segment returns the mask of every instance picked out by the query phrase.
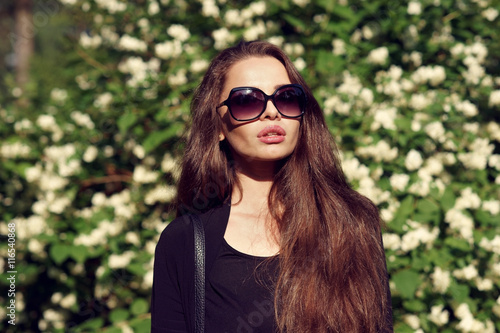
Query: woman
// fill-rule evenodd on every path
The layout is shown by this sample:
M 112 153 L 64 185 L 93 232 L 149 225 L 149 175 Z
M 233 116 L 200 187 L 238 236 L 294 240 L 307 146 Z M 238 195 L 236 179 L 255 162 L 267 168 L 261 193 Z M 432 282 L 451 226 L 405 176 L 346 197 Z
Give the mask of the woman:
M 214 59 L 195 94 L 191 106 L 193 122 L 186 148 L 178 190 L 178 216 L 163 232 L 156 250 L 152 305 L 152 332 L 193 332 L 194 311 L 193 244 L 193 228 L 188 219 L 181 216 L 188 212 L 199 213 L 206 233 L 206 332 L 392 332 L 392 313 L 378 211 L 372 202 L 350 188 L 346 181 L 337 155 L 338 151 L 327 128 L 319 106 L 303 79 L 285 54 L 277 47 L 266 42 L 244 42 L 223 51 Z

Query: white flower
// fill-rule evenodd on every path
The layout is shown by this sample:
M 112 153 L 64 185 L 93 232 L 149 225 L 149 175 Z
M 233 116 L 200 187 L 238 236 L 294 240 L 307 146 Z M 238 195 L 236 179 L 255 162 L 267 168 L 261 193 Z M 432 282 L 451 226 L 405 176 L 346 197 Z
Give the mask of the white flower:
M 62 4 L 63 3 L 65 5 L 75 5 L 77 2 L 77 0 L 60 0 Z
M 407 324 L 413 329 L 416 330 L 420 328 L 420 320 L 418 316 L 412 314 L 408 314 L 403 316 L 403 321 Z
M 489 106 L 491 107 L 495 106 L 499 106 L 500 104 L 500 90 L 494 90 L 496 91 L 492 91 L 489 97 Z
M 264 23 L 264 22 L 259 20 L 257 23 L 251 26 L 244 32 L 243 36 L 245 40 L 255 40 L 266 33 L 266 27 Z
M 494 145 L 490 143 L 489 139 L 483 138 L 476 138 L 468 147 L 470 151 L 469 153 L 462 153 L 458 154 L 458 159 L 463 163 L 466 168 L 473 169 L 483 169 L 487 166 L 488 160 L 494 149 Z
M 62 214 L 67 207 L 71 205 L 71 201 L 69 198 L 65 197 L 58 197 L 60 198 L 56 198 L 50 202 L 49 201 L 48 210 L 53 213 L 58 214 Z
M 472 241 L 474 225 L 474 221 L 470 217 L 465 215 L 462 211 L 457 209 L 453 208 L 446 212 L 445 217 L 445 222 L 449 223 L 450 227 L 455 230 L 459 231 L 460 235 L 465 239 L 469 241 Z
M 453 276 L 454 276 L 460 279 L 471 280 L 478 277 L 478 272 L 475 266 L 471 264 L 469 264 L 469 265 L 461 269 L 457 269 L 453 271 Z
M 67 99 L 68 95 L 67 91 L 65 89 L 53 88 L 51 91 L 50 95 L 53 100 L 57 102 L 62 103 Z
M 295 4 L 300 7 L 303 8 L 309 4 L 310 0 L 292 0 L 294 4 Z
M 54 131 L 55 129 L 59 129 L 58 125 L 56 123 L 55 119 L 52 115 L 42 114 L 37 118 L 36 123 L 41 129 L 48 131 Z
M 46 191 L 54 191 L 59 190 L 65 187 L 69 182 L 69 180 L 67 179 L 54 174 L 46 173 L 40 177 L 39 182 L 39 186 L 41 190 Z
M 172 86 L 179 86 L 187 83 L 186 70 L 183 68 L 182 68 L 174 75 L 170 75 L 168 78 L 168 83 Z
M 182 25 L 178 24 L 172 24 L 167 30 L 167 32 L 170 36 L 179 41 L 182 42 L 186 41 L 190 37 L 190 33 L 188 29 Z
M 118 0 L 95 0 L 99 7 L 106 9 L 110 14 L 114 14 L 118 12 L 122 12 L 126 10 L 127 6 L 125 2 L 121 2 Z
M 476 116 L 479 112 L 477 106 L 467 100 L 456 103 L 455 105 L 454 105 L 456 109 L 457 110 L 461 112 L 467 117 L 471 117 Z M 491 95 L 490 98 L 491 100 Z
M 385 249 L 398 250 L 401 246 L 401 238 L 396 234 L 388 234 L 384 233 L 383 236 L 383 244 Z
M 91 49 L 95 49 L 99 47 L 102 43 L 102 39 L 100 35 L 89 36 L 86 32 L 82 32 L 80 35 L 79 44 L 84 48 Z
M 138 246 L 140 246 L 140 238 L 137 232 L 134 232 L 130 231 L 126 233 L 125 237 L 125 241 L 128 243 Z
M 496 235 L 492 240 L 488 240 L 487 238 L 482 238 L 479 244 L 479 246 L 483 248 L 488 251 L 493 252 L 498 255 L 500 255 L 500 235 Z
M 110 255 L 108 260 L 108 264 L 110 268 L 115 269 L 124 268 L 129 265 L 130 261 L 135 257 L 135 253 L 132 251 L 127 251 L 119 255 L 117 254 L 112 254 Z
M 389 53 L 388 48 L 384 46 L 385 47 L 380 47 L 371 51 L 370 52 L 367 59 L 369 63 L 371 63 L 377 65 L 381 65 L 385 64 L 389 55 Z
M 159 185 L 147 193 L 145 197 L 144 202 L 148 205 L 152 205 L 158 202 L 162 203 L 169 202 L 173 200 L 176 194 L 176 188 L 172 186 L 169 186 Z
M 214 46 L 217 50 L 221 50 L 227 47 L 229 44 L 234 42 L 235 38 L 235 36 L 231 34 L 229 30 L 227 28 L 223 27 L 222 28 L 215 30 L 214 30 L 212 34 L 215 41 L 215 45 Z
M 151 16 L 153 16 L 159 13 L 160 11 L 160 7 L 158 3 L 159 2 L 153 1 L 152 0 L 149 4 L 148 9 L 148 14 Z
M 409 104 L 410 107 L 416 110 L 422 110 L 429 106 L 432 102 L 432 101 L 429 97 L 425 95 L 420 93 L 412 94 Z
M 432 86 L 436 86 L 443 82 L 446 78 L 445 68 L 441 66 L 420 66 L 411 76 L 412 81 L 416 84 L 423 84 L 428 83 Z
M 418 67 L 417 71 L 421 68 L 422 60 L 422 52 L 412 51 L 409 58 L 416 68 L 417 67 Z
M 456 209 L 475 209 L 479 208 L 481 204 L 481 200 L 479 196 L 475 193 L 474 193 L 470 187 L 468 187 L 461 191 L 461 195 L 460 196 L 456 201 L 454 207 Z
M 412 171 L 417 169 L 422 165 L 423 161 L 423 160 L 419 152 L 413 149 L 411 150 L 410 150 L 406 157 L 405 162 L 405 167 L 410 171 Z
M 84 127 L 88 129 L 92 129 L 96 128 L 94 123 L 88 114 L 85 114 L 79 111 L 73 111 L 70 115 L 77 125 Z
M 177 57 L 182 54 L 182 46 L 180 41 L 179 40 L 176 40 L 172 41 L 166 41 L 163 43 L 157 44 L 155 47 L 155 54 L 160 58 L 166 60 L 168 59 Z
M 417 228 L 414 230 L 409 231 L 401 238 L 401 248 L 404 252 L 408 252 L 416 248 L 421 244 L 425 244 L 429 247 L 435 240 L 439 234 L 439 229 L 436 227 L 431 230 L 430 232 L 427 226 L 423 226 L 417 223 L 416 222 Z
M 377 131 L 380 127 L 391 130 L 396 130 L 395 120 L 397 116 L 397 111 L 396 107 L 386 107 L 382 106 L 374 110 L 374 121 L 371 125 L 370 129 L 373 131 Z
M 359 78 L 355 76 L 354 76 L 349 72 L 344 70 L 343 75 L 343 81 L 341 85 L 337 88 L 337 92 L 351 96 L 358 96 L 363 87 Z
M 44 244 L 37 239 L 36 238 L 32 238 L 29 240 L 28 247 L 29 251 L 35 254 L 39 255 L 44 258 L 46 257 L 46 253 L 44 250 L 45 244 Z
M 224 19 L 225 22 L 227 26 L 239 26 L 243 25 L 244 21 L 240 16 L 240 12 L 236 9 L 228 9 L 225 14 Z
M 76 298 L 75 294 L 69 294 L 60 300 L 59 304 L 64 308 L 68 309 L 72 307 L 72 306 L 76 304 Z
M 43 314 L 44 319 L 50 322 L 63 322 L 64 318 L 64 315 L 60 312 L 58 312 L 52 309 L 48 309 L 44 311 Z
M 94 161 L 98 154 L 98 149 L 94 146 L 89 146 L 85 151 L 82 158 L 85 162 L 90 163 Z
M 416 1 L 410 1 L 408 5 L 408 7 L 407 11 L 409 15 L 420 15 L 422 11 L 422 6 L 420 2 Z
M 213 0 L 203 0 L 202 3 L 202 15 L 206 17 L 210 17 L 217 18 L 219 17 L 219 7 L 217 7 L 216 2 Z
M 405 174 L 393 174 L 390 178 L 390 183 L 392 188 L 398 191 L 404 191 L 406 187 L 408 184 L 410 178 L 409 175 Z
M 306 63 L 303 58 L 299 57 L 293 63 L 297 70 L 300 71 L 304 70 L 306 67 Z
M 356 152 L 359 156 L 364 157 L 369 157 L 373 158 L 377 163 L 382 161 L 389 162 L 393 160 L 397 157 L 398 153 L 397 147 L 391 147 L 386 141 L 382 140 L 371 146 L 357 148 Z
M 475 282 L 478 290 L 483 291 L 488 291 L 493 289 L 493 281 L 490 279 L 486 278 L 476 277 Z
M 138 183 L 151 183 L 156 181 L 158 177 L 158 175 L 156 172 L 147 170 L 144 166 L 139 165 L 134 169 L 133 176 L 133 180 Z
M 500 212 L 500 201 L 496 200 L 491 200 L 487 201 L 484 201 L 482 205 L 482 209 L 489 212 L 493 215 L 498 215 Z
M 158 72 L 160 68 L 160 63 L 159 59 L 155 58 L 151 58 L 148 62 L 143 61 L 143 59 L 139 57 L 130 57 L 123 61 L 119 64 L 118 68 L 120 72 L 125 73 L 131 74 L 132 76 L 127 82 L 128 85 L 132 87 L 136 87 L 140 85 L 145 86 L 149 86 L 148 82 L 144 82 L 148 76 L 156 77 L 155 76 Z
M 369 177 L 370 170 L 369 169 L 366 165 L 361 164 L 357 158 L 353 158 L 349 159 L 343 159 L 342 161 L 343 169 L 345 173 L 348 180 L 350 181 L 355 180 L 359 180 L 364 178 Z
M 345 48 L 346 44 L 344 40 L 337 38 L 332 41 L 333 50 L 333 54 L 338 56 L 346 54 L 346 50 Z
M 113 26 L 103 26 L 101 29 L 101 35 L 104 40 L 109 42 L 110 44 L 114 44 L 118 41 L 120 37 L 118 33 L 116 33 L 115 29 L 117 29 Z
M 448 323 L 449 319 L 449 313 L 447 310 L 443 310 L 444 306 L 444 305 L 440 304 L 442 305 L 436 305 L 431 307 L 431 312 L 428 317 L 430 321 L 431 321 L 440 327 Z
M 29 146 L 21 142 L 17 141 L 10 143 L 5 143 L 0 146 L 0 157 L 2 157 L 8 159 L 24 158 L 29 156 L 31 149 Z
M 389 200 L 391 195 L 389 191 L 383 191 L 375 185 L 375 181 L 371 178 L 367 177 L 362 179 L 361 179 L 359 183 L 359 187 L 358 191 L 363 195 L 367 197 L 373 201 L 376 205 L 380 204 Z
M 445 271 L 440 268 L 441 267 L 436 267 L 434 271 L 431 275 L 431 277 L 433 284 L 433 289 L 434 291 L 439 293 L 444 294 L 450 285 L 451 281 L 451 276 L 449 271 Z
M 204 71 L 208 68 L 209 64 L 205 59 L 200 59 L 192 62 L 190 66 L 190 70 L 194 73 L 199 73 Z
M 482 11 L 481 15 L 489 21 L 493 22 L 497 17 L 499 14 L 498 10 L 494 8 L 490 7 L 489 8 L 483 11 Z
M 441 122 L 437 121 L 436 121 L 425 126 L 424 130 L 431 138 L 438 142 L 444 142 L 445 140 L 445 130 Z
M 122 50 L 128 51 L 141 52 L 145 52 L 147 49 L 147 44 L 143 41 L 131 36 L 127 35 L 123 35 L 120 39 L 118 43 L 118 48 Z
M 374 37 L 374 33 L 371 27 L 367 25 L 366 25 L 362 27 L 362 34 L 365 39 L 369 40 L 373 38 Z

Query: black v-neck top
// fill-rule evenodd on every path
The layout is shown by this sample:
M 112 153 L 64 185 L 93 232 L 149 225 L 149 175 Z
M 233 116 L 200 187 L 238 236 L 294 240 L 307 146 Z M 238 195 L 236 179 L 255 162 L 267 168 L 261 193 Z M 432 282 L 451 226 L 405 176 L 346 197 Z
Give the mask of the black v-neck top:
M 239 252 L 224 240 L 211 272 L 207 279 L 206 296 L 206 332 L 211 333 L 257 332 L 268 333 L 276 332 L 276 328 L 274 312 L 273 287 L 277 277 L 278 263 L 278 257 L 258 257 Z

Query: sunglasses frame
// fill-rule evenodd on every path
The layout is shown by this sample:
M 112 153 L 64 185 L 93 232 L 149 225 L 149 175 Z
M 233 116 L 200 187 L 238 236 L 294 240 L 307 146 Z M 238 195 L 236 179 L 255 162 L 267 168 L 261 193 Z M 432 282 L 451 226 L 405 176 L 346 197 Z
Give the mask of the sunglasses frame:
M 260 89 L 255 87 L 238 87 L 231 89 L 228 98 L 216 107 L 217 109 L 223 106 L 227 106 L 231 117 L 237 121 L 249 121 L 257 119 L 264 113 L 267 107 L 268 100 L 271 100 L 276 109 L 283 117 L 290 118 L 298 118 L 302 116 L 305 112 L 305 107 L 307 103 L 307 96 L 304 89 L 301 85 L 297 84 L 287 84 L 279 87 L 270 95 L 268 95 Z M 230 100 L 234 92 L 250 89 L 253 91 L 257 91 L 263 94 L 264 98 L 265 98 L 263 108 L 255 117 L 247 119 L 239 119 L 234 116 L 230 106 Z M 275 100 L 275 96 L 279 90 L 289 87 L 298 88 L 303 93 L 304 99 L 304 107 L 300 109 L 301 113 L 296 116 L 289 116 L 282 113 L 277 106 Z

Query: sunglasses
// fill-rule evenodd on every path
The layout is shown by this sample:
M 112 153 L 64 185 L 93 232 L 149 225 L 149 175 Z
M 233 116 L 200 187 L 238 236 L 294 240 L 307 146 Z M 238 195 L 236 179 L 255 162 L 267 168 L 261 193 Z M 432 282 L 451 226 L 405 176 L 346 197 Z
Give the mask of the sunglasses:
M 217 106 L 217 109 L 225 105 L 227 106 L 230 113 L 233 118 L 238 121 L 249 121 L 259 118 L 265 110 L 267 105 L 268 100 L 271 100 L 278 111 L 283 116 L 289 118 L 296 118 L 301 117 L 304 113 L 307 100 L 305 92 L 302 86 L 298 84 L 288 84 L 280 87 L 271 95 L 267 95 L 260 89 L 252 87 L 238 87 L 231 90 L 227 99 Z

